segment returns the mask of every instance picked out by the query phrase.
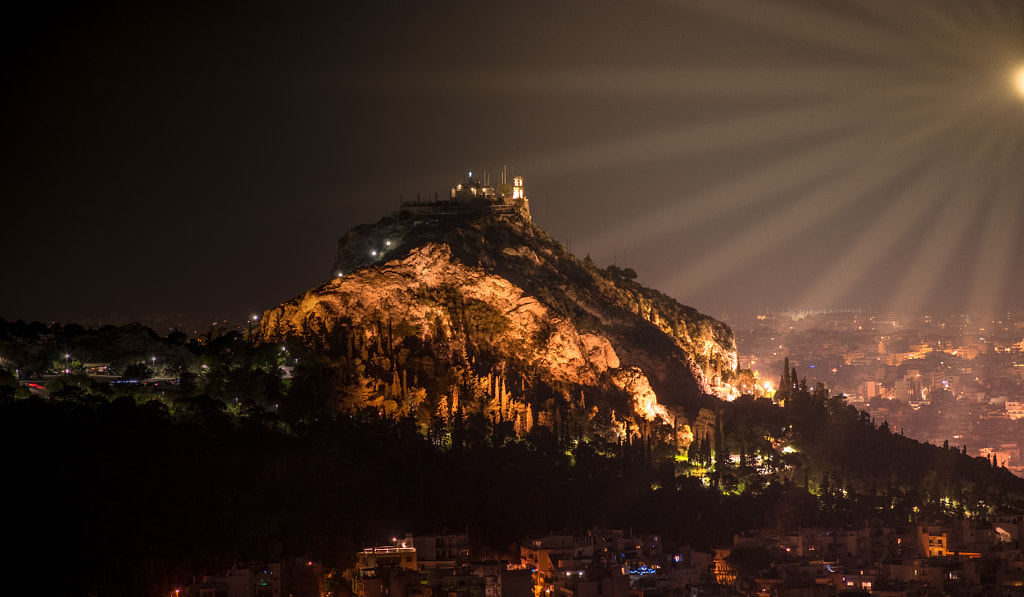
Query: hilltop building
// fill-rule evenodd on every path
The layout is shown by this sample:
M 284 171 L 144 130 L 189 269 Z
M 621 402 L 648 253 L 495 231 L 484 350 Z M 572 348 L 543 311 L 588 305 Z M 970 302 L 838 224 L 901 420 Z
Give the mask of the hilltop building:
M 449 200 L 437 199 L 424 201 L 418 198 L 414 201 L 402 201 L 401 209 L 430 216 L 487 213 L 513 215 L 517 214 L 530 222 L 529 200 L 526 195 L 523 176 L 513 176 L 510 181 L 506 171 L 503 167 L 500 182 L 496 187 L 491 185 L 488 176 L 484 180 L 474 179 L 472 170 L 468 172 L 465 180 L 451 187 Z

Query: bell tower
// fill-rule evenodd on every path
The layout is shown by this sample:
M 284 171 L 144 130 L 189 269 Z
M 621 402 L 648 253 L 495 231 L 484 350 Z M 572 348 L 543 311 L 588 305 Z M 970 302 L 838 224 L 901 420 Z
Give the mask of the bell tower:
M 529 221 L 531 220 L 531 216 L 529 208 L 529 201 L 525 194 L 524 182 L 522 176 L 517 176 L 513 178 L 513 184 L 512 201 L 514 205 L 516 205 L 522 217 Z

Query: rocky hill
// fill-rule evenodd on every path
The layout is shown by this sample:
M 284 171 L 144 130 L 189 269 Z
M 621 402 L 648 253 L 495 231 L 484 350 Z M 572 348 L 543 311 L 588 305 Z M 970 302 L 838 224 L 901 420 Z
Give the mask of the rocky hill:
M 650 421 L 673 405 L 689 411 L 712 392 L 712 382 L 737 368 L 733 332 L 724 324 L 634 282 L 632 270 L 599 269 L 587 259 L 579 260 L 521 214 L 496 213 L 485 210 L 414 214 L 406 212 L 352 230 L 339 240 L 332 280 L 264 313 L 260 331 L 262 341 L 287 342 L 331 359 L 335 366 L 348 371 L 338 381 L 343 410 L 347 399 L 388 411 L 387 394 L 394 394 L 390 409 L 420 409 L 429 414 L 443 400 L 449 410 L 471 399 L 481 403 L 480 409 L 504 409 L 511 419 L 512 405 L 530 405 L 533 416 L 567 402 L 623 420 L 638 413 Z M 452 370 L 461 366 L 475 378 L 468 382 Z

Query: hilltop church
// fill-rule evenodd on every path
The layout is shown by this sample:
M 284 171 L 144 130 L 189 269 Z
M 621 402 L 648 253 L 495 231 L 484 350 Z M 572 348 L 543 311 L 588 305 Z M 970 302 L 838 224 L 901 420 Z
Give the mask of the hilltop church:
M 506 169 L 502 169 L 501 183 L 496 188 L 491 186 L 486 176 L 484 181 L 474 180 L 472 171 L 468 171 L 466 180 L 452 187 L 450 196 L 453 203 L 463 204 L 469 207 L 483 207 L 488 209 L 493 213 L 505 213 L 509 214 L 518 213 L 529 222 L 531 218 L 529 207 L 529 201 L 525 193 L 523 177 L 515 176 L 509 185 Z

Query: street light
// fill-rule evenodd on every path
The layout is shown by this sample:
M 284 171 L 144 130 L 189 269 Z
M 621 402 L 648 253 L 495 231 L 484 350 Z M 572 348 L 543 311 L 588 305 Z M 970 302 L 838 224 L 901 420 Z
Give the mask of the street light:
M 65 369 L 64 373 L 68 375 L 70 371 L 69 366 L 69 360 L 70 354 L 66 352 L 65 357 Z
M 252 326 L 254 322 L 258 321 L 259 316 L 255 314 L 252 314 L 248 322 L 248 337 L 249 341 L 252 341 Z

